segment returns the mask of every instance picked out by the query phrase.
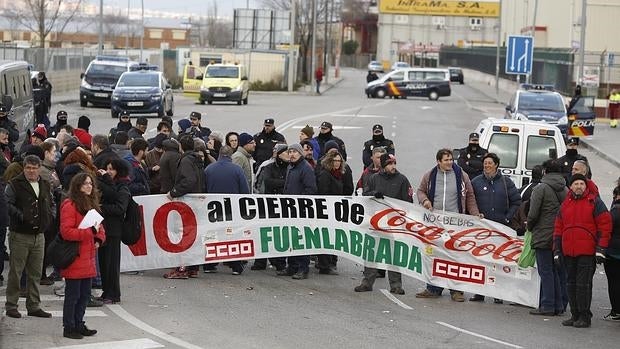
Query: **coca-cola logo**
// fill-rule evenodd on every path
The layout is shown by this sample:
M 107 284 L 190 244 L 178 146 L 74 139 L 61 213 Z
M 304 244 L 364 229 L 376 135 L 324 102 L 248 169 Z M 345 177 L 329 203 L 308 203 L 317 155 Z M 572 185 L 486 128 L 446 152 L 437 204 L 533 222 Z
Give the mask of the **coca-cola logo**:
M 476 257 L 488 256 L 494 260 L 516 263 L 522 251 L 523 242 L 508 235 L 503 232 L 482 227 L 474 227 L 461 230 L 447 229 L 439 226 L 429 225 L 406 216 L 406 211 L 389 207 L 376 213 L 370 218 L 370 224 L 375 231 L 391 234 L 404 234 L 414 238 L 427 245 L 439 246 L 443 244 L 443 248 L 458 252 L 466 252 Z

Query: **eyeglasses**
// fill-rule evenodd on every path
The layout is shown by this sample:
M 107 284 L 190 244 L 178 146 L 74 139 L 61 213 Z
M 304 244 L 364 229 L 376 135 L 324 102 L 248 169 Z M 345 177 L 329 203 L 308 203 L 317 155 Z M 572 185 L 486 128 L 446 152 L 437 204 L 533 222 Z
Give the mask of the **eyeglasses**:
M 131 117 L 127 116 L 121 116 L 121 119 L 128 119 Z
M 342 160 L 340 159 L 334 159 L 333 162 L 342 162 Z
M 86 186 L 92 186 L 93 184 L 93 182 L 91 181 L 86 181 L 81 185 Z

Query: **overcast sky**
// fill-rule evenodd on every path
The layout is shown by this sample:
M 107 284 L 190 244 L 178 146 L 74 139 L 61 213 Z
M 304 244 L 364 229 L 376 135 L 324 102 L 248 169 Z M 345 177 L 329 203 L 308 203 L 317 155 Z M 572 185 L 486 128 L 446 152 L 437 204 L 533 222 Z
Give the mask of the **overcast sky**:
M 248 1 L 250 8 L 256 8 L 262 4 L 259 0 L 178 0 L 144 0 L 144 5 L 145 9 L 183 13 L 190 13 L 200 15 L 206 15 L 208 9 L 214 1 L 218 4 L 218 15 L 223 16 L 232 16 L 234 8 L 245 8 Z M 104 6 L 113 6 L 123 8 L 127 8 L 128 0 L 104 0 Z M 141 0 L 129 0 L 131 8 L 140 8 Z M 99 4 L 99 0 L 86 0 L 92 4 Z

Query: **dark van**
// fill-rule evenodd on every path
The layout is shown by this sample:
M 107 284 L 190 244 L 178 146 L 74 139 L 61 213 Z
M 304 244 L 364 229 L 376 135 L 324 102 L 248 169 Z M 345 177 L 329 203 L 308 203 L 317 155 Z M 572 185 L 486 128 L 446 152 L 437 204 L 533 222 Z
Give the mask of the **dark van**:
M 450 78 L 450 74 L 447 69 L 427 68 L 411 68 L 392 71 L 379 79 L 368 83 L 365 93 L 368 97 L 377 98 L 384 98 L 388 96 L 396 98 L 417 97 L 426 97 L 432 100 L 437 100 L 442 97 L 451 95 Z
M 137 64 L 126 57 L 106 56 L 97 56 L 95 60 L 91 61 L 85 72 L 82 75 L 82 80 L 80 88 L 80 106 L 85 107 L 90 103 L 96 106 L 110 106 L 112 93 L 121 75 L 125 72 L 129 71 L 132 65 Z
M 20 61 L 0 60 L 0 89 L 1 101 L 4 106 L 10 110 L 9 118 L 16 123 L 20 134 L 18 144 L 22 142 L 26 137 L 27 133 L 33 128 L 34 124 L 33 95 L 31 78 L 30 77 L 29 64 L 24 61 Z

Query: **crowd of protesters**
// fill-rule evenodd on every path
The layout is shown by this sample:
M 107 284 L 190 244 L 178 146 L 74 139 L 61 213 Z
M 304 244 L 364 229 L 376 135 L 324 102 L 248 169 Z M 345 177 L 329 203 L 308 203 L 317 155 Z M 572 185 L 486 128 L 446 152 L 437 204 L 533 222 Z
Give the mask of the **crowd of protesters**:
M 364 143 L 362 154 L 364 169 L 359 179 L 354 182 L 344 141 L 333 134 L 333 126 L 328 120 L 321 123 L 315 136 L 315 128 L 307 125 L 300 130 L 299 139 L 288 142 L 276 129 L 274 118 L 265 118 L 262 130 L 254 135 L 245 131 L 222 133 L 202 125 L 202 114 L 195 112 L 175 123 L 168 116 L 158 120 L 156 136 L 144 139 L 149 119 L 140 116 L 132 123 L 128 112 L 120 113 L 118 123 L 107 135 L 90 133 L 90 118 L 81 115 L 75 128 L 67 122 L 67 112 L 58 111 L 55 125 L 38 125 L 17 151 L 16 125 L 8 119 L 4 106 L 0 107 L 0 252 L 5 253 L 5 233 L 8 226 L 9 264 L 5 307 L 7 316 L 18 318 L 17 303 L 19 295 L 27 297 L 26 307 L 30 316 L 47 317 L 52 315 L 40 308 L 39 285 L 49 285 L 65 278 L 64 337 L 74 338 L 93 335 L 97 332 L 86 327 L 83 320 L 85 307 L 121 302 L 120 270 L 121 236 L 124 215 L 132 196 L 162 194 L 172 200 L 192 193 L 326 195 L 342 196 L 367 195 L 380 199 L 387 197 L 417 203 L 427 209 L 473 215 L 509 226 L 519 211 L 526 205 L 527 229 L 531 231 L 541 282 L 540 306 L 530 314 L 551 316 L 563 314 L 570 303 L 571 318 L 561 323 L 566 326 L 589 327 L 591 322 L 592 277 L 598 263 L 605 263 L 612 309 L 605 319 L 620 321 L 620 187 L 615 188 L 611 214 L 600 199 L 597 186 L 592 182 L 589 165 L 571 143 L 566 155 L 559 159 L 551 159 L 537 167 L 531 185 L 518 189 L 510 178 L 498 171 L 502 159 L 478 146 L 479 134 L 471 133 L 468 144 L 454 160 L 452 150 L 440 149 L 436 154 L 436 164 L 422 178 L 416 190 L 397 168 L 394 142 L 384 137 L 382 125 L 372 126 L 372 138 Z M 80 241 L 80 257 L 67 269 L 49 272 L 44 247 L 59 234 L 67 240 Z M 311 256 L 268 259 L 278 274 L 298 280 L 309 278 Z M 318 255 L 315 264 L 319 274 L 338 275 L 337 256 Z M 180 266 L 162 275 L 168 279 L 198 278 L 201 265 Z M 366 267 L 363 280 L 355 292 L 371 291 L 376 278 L 385 277 L 385 271 Z M 101 212 L 103 224 L 86 229 L 77 228 L 81 218 L 91 209 Z M 405 294 L 399 273 L 389 270 L 390 293 Z M 429 284 L 416 298 L 439 298 L 443 288 Z M 244 272 L 245 262 L 225 262 L 236 276 Z M 450 291 L 452 301 L 465 302 L 463 291 L 454 289 Z M 251 270 L 267 269 L 267 260 L 257 259 Z M 206 273 L 217 272 L 218 264 L 204 264 L 201 269 Z M 99 299 L 91 296 L 91 285 L 104 291 Z M 484 301 L 483 295 L 474 295 L 469 301 Z M 0 262 L 0 284 L 3 269 Z

